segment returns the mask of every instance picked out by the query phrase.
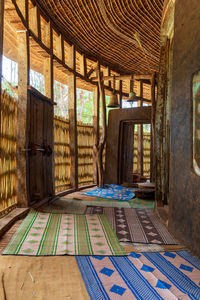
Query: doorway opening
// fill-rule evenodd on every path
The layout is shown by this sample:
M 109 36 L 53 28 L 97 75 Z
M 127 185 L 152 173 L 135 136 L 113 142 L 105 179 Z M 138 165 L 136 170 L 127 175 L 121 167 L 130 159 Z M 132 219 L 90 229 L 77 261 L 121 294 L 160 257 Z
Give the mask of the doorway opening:
M 151 178 L 151 124 L 140 121 L 134 121 L 131 120 L 127 121 L 122 121 L 120 128 L 120 149 L 119 154 L 119 180 L 120 184 L 130 184 L 140 182 L 145 182 Z

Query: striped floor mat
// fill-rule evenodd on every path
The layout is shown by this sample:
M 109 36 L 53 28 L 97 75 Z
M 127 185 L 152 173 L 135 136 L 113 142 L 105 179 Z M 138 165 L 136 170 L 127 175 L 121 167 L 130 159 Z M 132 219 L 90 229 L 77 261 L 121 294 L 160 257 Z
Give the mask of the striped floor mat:
M 4 251 L 3 254 L 16 255 L 29 255 L 33 256 L 54 255 L 62 255 L 66 254 L 71 255 L 126 255 L 109 223 L 108 218 L 104 215 L 73 215 L 61 214 L 43 213 L 32 210 L 30 212 L 21 225 Z
M 95 257 L 83 256 L 76 257 L 77 262 L 83 278 L 86 288 L 91 299 L 93 300 L 114 299 L 112 300 L 125 299 L 131 300 L 134 299 L 148 300 L 163 299 L 200 299 L 200 261 L 186 251 L 181 251 L 179 252 L 145 253 L 138 253 L 132 252 L 128 257 L 107 257 L 99 256 Z
M 136 198 L 129 201 L 129 203 L 130 207 L 133 208 L 145 208 L 154 209 L 155 203 L 155 201 L 153 200 L 145 200 Z
M 89 205 L 95 206 L 112 207 L 125 207 L 130 208 L 130 204 L 126 201 L 108 200 L 109 199 L 97 198 L 97 199 L 93 197 L 92 201 L 90 200 L 86 200 L 74 199 L 70 200 L 70 199 L 61 198 L 61 200 L 66 202 L 73 201 L 74 204 L 76 202 L 79 206 L 79 202 L 81 205 L 85 205 L 85 210 L 86 208 L 86 206 L 91 206 Z
M 176 240 L 172 236 L 168 231 L 166 227 L 161 223 L 159 219 L 154 212 L 150 209 L 145 209 L 123 208 L 106 208 L 100 207 L 88 206 L 85 214 L 105 214 L 108 218 L 111 224 L 114 231 L 115 231 L 120 242 L 146 243 L 155 244 L 177 244 Z

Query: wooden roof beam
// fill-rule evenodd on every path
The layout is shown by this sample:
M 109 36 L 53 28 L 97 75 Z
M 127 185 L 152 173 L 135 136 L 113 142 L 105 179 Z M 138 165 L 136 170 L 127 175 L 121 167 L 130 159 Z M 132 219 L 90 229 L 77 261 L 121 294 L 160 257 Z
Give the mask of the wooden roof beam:
M 153 75 L 138 75 L 134 74 L 136 75 L 125 75 L 115 76 L 115 80 L 132 80 L 133 77 L 136 80 L 151 80 L 152 76 Z M 111 80 L 113 80 L 113 76 L 104 76 L 103 75 L 102 80 L 106 81 Z M 91 80 L 96 81 L 98 81 L 98 78 L 96 77 L 92 77 Z

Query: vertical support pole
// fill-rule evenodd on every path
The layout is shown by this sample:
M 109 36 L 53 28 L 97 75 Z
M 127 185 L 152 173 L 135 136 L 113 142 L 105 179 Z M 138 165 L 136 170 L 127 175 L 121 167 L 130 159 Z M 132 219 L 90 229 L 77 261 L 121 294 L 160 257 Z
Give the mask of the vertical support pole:
M 110 76 L 111 74 L 110 69 L 111 68 L 107 67 L 107 76 Z M 108 84 L 108 85 L 111 89 L 111 81 L 109 79 Z
M 141 166 L 141 176 L 145 175 L 143 173 L 143 157 L 144 153 L 143 148 L 143 124 L 141 124 L 140 127 L 140 150 L 141 156 L 140 160 Z M 140 95 L 143 99 L 143 82 L 141 82 L 140 91 Z M 140 103 L 140 107 L 144 106 L 143 105 L 143 101 L 141 99 Z
M 40 15 L 40 11 L 37 5 L 37 31 L 39 40 L 41 40 L 41 28 Z
M 104 83 L 102 79 L 103 75 L 103 72 L 101 72 L 100 65 L 99 61 L 98 63 L 97 75 L 98 77 L 98 85 L 101 99 L 101 103 L 102 123 L 102 135 L 100 139 L 99 145 L 95 145 L 95 151 L 97 164 L 98 170 L 99 185 L 101 188 L 104 184 L 104 179 L 103 160 L 103 156 L 102 158 L 104 147 L 106 142 L 107 134 L 106 115 L 106 107 L 105 96 Z
M 54 85 L 53 76 L 53 43 L 52 28 L 50 23 L 49 30 L 49 34 L 46 38 L 47 43 L 51 46 L 50 47 L 51 53 L 49 57 L 44 60 L 43 68 L 44 82 L 44 88 L 45 96 L 47 97 L 53 102 L 54 97 L 53 94 L 53 83 Z M 45 161 L 45 167 L 47 168 L 45 174 L 46 177 L 45 180 L 46 187 L 50 194 L 54 195 L 55 193 L 54 167 L 54 150 L 52 154 L 50 157 L 44 157 Z M 52 105 L 51 107 L 49 104 L 46 108 L 47 115 L 46 113 L 44 117 L 49 119 L 45 121 L 47 125 L 48 124 L 49 131 L 48 129 L 44 138 L 44 145 L 47 146 L 54 147 L 54 133 L 53 129 L 54 123 L 54 106 Z M 48 168 L 48 165 L 52 166 L 50 167 L 52 168 Z
M 19 206 L 24 207 L 28 207 L 27 191 L 27 187 L 26 176 L 27 172 L 26 167 L 26 153 L 22 150 L 27 147 L 27 126 L 26 122 L 27 118 L 27 88 L 29 84 L 29 64 L 30 60 L 29 45 L 29 37 L 27 31 L 17 31 L 18 51 L 18 107 L 16 135 L 17 144 L 16 148 L 17 176 L 17 194 L 18 202 Z
M 120 93 L 119 96 L 119 100 L 120 108 L 122 108 L 122 80 L 120 80 L 119 83 L 119 89 Z
M 99 144 L 99 88 L 100 87 L 96 86 L 93 93 L 93 143 L 94 147 Z M 98 175 L 97 168 L 96 155 L 94 150 L 93 152 L 93 161 L 94 179 L 94 183 L 97 184 L 98 184 Z
M 45 73 L 46 78 L 45 82 L 45 93 L 47 93 L 47 97 L 49 97 L 53 103 L 54 97 L 54 77 L 53 58 L 53 32 L 52 25 L 50 22 L 49 31 L 49 41 L 51 53 L 50 55 L 49 68 L 49 74 Z M 51 173 L 52 179 L 52 192 L 54 196 L 55 194 L 55 175 L 54 154 L 54 130 L 52 130 L 52 134 L 51 139 L 52 137 L 52 142 L 51 142 L 53 150 L 52 157 L 52 175 Z M 52 106 L 51 111 L 51 125 L 53 129 L 54 127 L 54 106 Z
M 65 52 L 64 39 L 62 35 L 61 36 L 61 45 L 62 59 L 63 63 L 65 63 Z
M 2 86 L 1 88 L 2 82 L 2 68 L 3 52 L 3 43 L 4 27 L 4 0 L 0 0 L 0 136 L 1 134 L 1 90 Z
M 156 161 L 155 152 L 155 118 L 156 110 L 155 93 L 155 73 L 154 73 L 151 80 L 151 99 L 152 103 L 151 110 L 151 178 L 151 182 L 155 182 Z
M 141 125 L 138 125 L 138 158 L 137 163 L 138 167 L 137 167 L 139 175 L 142 176 L 143 176 L 143 124 L 139 124 Z M 140 80 L 139 90 L 140 88 L 140 97 L 143 97 L 143 84 Z M 143 101 L 140 101 L 138 104 L 139 107 L 142 107 L 143 105 Z
M 69 134 L 70 148 L 71 166 L 70 179 L 71 183 L 71 187 L 77 189 L 78 187 L 78 159 L 77 138 L 77 124 L 76 103 L 76 77 L 75 73 L 71 73 L 68 77 L 68 94 L 69 116 Z M 68 55 L 68 66 L 74 70 L 75 72 L 76 68 L 76 53 L 75 46 L 73 45 L 69 48 Z
M 164 205 L 165 190 L 164 192 L 166 176 L 164 159 L 165 133 L 164 129 L 165 123 L 165 114 L 164 116 L 165 109 L 165 105 L 167 86 L 167 72 L 166 74 L 167 54 L 168 44 L 166 40 L 165 45 L 161 46 L 160 57 L 160 62 L 158 82 L 158 94 L 156 104 L 155 128 L 155 143 L 156 167 L 155 194 L 156 205 L 159 207 L 165 206 Z

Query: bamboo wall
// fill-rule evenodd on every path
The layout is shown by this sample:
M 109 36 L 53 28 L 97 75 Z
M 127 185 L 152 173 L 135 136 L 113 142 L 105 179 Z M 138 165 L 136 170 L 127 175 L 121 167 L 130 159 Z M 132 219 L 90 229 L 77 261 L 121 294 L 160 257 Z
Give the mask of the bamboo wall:
M 151 150 L 151 133 L 144 132 L 143 135 L 143 176 L 148 177 L 150 177 L 150 168 Z M 136 132 L 134 135 L 134 148 L 133 167 L 133 173 L 138 173 L 138 156 L 137 158 L 138 152 L 138 136 Z
M 78 181 L 79 185 L 83 185 L 93 183 L 93 173 L 94 175 L 93 168 L 93 126 L 78 122 L 77 125 L 77 134 L 78 154 Z
M 16 133 L 17 111 L 17 104 L 15 98 L 9 96 L 5 90 L 3 90 L 1 98 L 1 126 L 0 149 L 0 216 L 4 215 L 7 211 L 16 206 L 17 202 L 16 189 Z
M 151 134 L 149 133 L 145 133 L 144 131 L 143 136 L 143 175 L 146 177 L 150 177 L 150 168 L 151 152 Z
M 69 138 L 69 120 L 66 119 L 62 117 L 55 116 L 54 121 L 54 149 L 55 171 L 54 170 L 55 177 L 55 191 L 57 192 L 71 188 L 70 187 L 70 159 Z
M 134 133 L 134 149 L 133 164 L 133 173 L 138 173 L 138 156 L 137 158 L 138 154 L 138 137 L 137 133 Z
M 17 110 L 17 105 L 16 100 L 3 91 L 2 96 L 2 109 L 1 114 L 2 122 L 1 129 L 0 152 L 0 184 L 1 188 L 0 193 L 0 215 L 8 209 L 16 205 L 17 203 L 16 190 L 16 132 Z M 70 188 L 70 160 L 69 137 L 69 120 L 64 118 L 55 116 L 54 121 L 54 144 L 55 166 L 55 186 L 56 192 L 66 190 Z M 78 179 L 79 185 L 83 185 L 93 183 L 93 126 L 82 123 L 77 123 L 77 130 L 78 154 Z M 150 133 L 144 133 L 143 147 L 144 151 L 143 162 L 144 176 L 149 177 L 150 175 L 150 156 L 151 138 Z M 134 165 L 133 167 L 134 173 L 137 173 L 137 134 L 135 134 L 134 141 Z
M 102 155 L 103 169 L 105 172 L 105 167 L 106 153 L 106 145 L 105 143 L 104 149 Z M 102 127 L 100 127 L 99 132 L 99 137 L 100 141 L 103 133 L 102 130 Z

